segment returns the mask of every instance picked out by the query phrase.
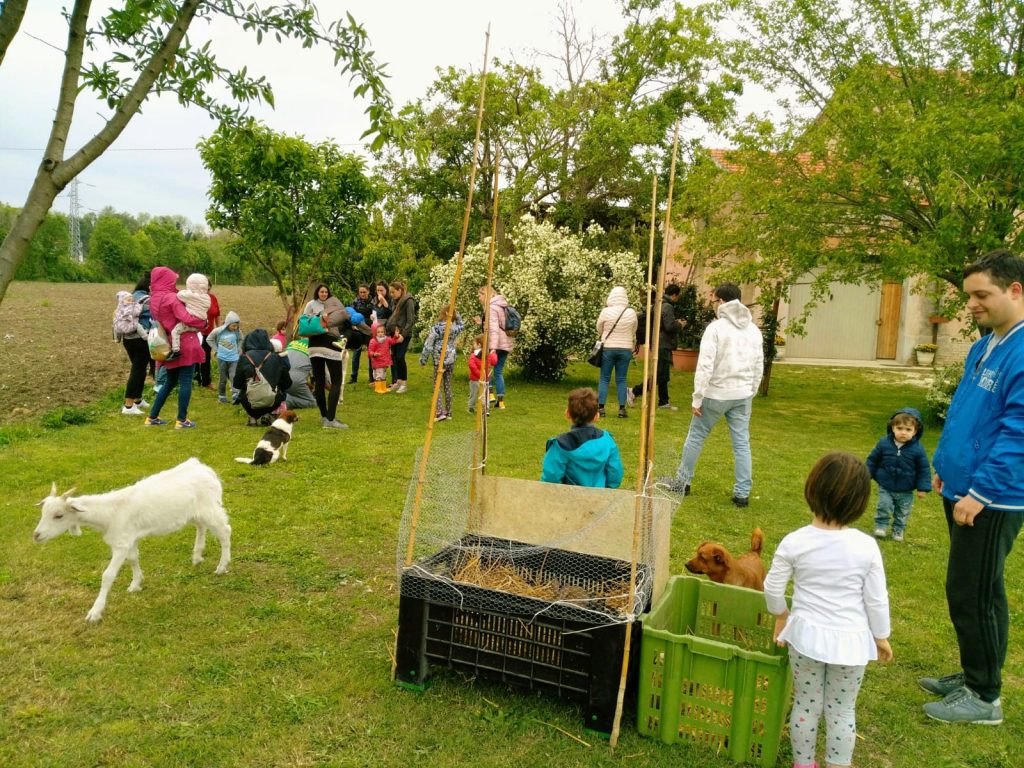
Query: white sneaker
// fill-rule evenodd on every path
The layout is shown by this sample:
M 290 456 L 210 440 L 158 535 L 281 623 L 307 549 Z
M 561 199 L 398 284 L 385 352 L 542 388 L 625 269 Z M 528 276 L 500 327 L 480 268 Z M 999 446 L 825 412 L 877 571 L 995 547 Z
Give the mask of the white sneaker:
M 144 411 L 139 408 L 137 404 L 133 404 L 132 406 L 123 406 L 121 411 L 122 415 L 145 415 Z
M 892 538 L 894 542 L 904 542 L 904 532 L 894 532 Z
M 880 539 L 885 539 L 888 533 L 886 528 L 878 527 L 874 529 L 873 534 L 875 538 Z
M 140 399 L 135 405 L 140 408 L 144 409 L 149 407 L 150 405 L 151 404 L 144 399 Z
M 407 385 L 403 382 L 393 391 L 397 394 L 406 393 L 407 391 Z

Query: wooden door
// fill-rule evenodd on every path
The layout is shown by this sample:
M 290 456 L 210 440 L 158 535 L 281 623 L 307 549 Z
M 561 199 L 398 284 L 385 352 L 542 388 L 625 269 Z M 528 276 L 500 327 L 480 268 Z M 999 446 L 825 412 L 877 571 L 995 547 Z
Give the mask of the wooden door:
M 900 314 L 902 298 L 902 283 L 892 282 L 883 283 L 877 325 L 876 349 L 875 353 L 876 359 L 895 359 L 896 355 L 900 320 Z

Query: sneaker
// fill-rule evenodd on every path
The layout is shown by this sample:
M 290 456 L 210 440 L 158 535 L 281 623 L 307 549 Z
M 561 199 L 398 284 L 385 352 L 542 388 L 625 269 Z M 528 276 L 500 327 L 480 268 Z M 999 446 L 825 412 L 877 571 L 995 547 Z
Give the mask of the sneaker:
M 143 399 L 141 399 L 137 401 L 136 400 L 135 405 L 141 409 L 147 409 L 151 404 Z
M 670 411 L 678 411 L 678 407 L 675 406 L 669 403 L 664 403 L 666 404 L 659 405 L 658 408 Z
M 991 703 L 982 701 L 975 692 L 965 686 L 961 686 L 947 695 L 943 700 L 925 704 L 923 708 L 926 715 L 935 720 L 948 723 L 966 723 L 986 725 L 1000 725 L 1003 720 L 1001 705 L 999 699 Z
M 964 677 L 963 673 L 954 673 L 942 677 L 936 678 L 925 677 L 918 680 L 919 687 L 926 692 L 943 697 L 964 686 Z
M 603 405 L 599 405 L 598 414 L 600 418 L 605 418 L 606 416 L 605 408 Z
M 628 418 L 628 413 L 625 406 L 620 406 L 618 413 L 618 418 Z
M 877 539 L 885 539 L 887 536 L 887 529 L 879 527 L 874 529 L 873 535 Z
M 743 497 L 733 496 L 731 500 L 734 505 L 739 508 L 744 508 L 748 507 L 749 503 L 749 497 Z
M 167 356 L 163 362 L 170 362 L 175 360 L 181 357 L 181 352 L 172 350 Z
M 258 426 L 258 420 L 255 418 L 250 416 L 247 420 L 246 425 L 248 427 L 254 427 Z
M 394 382 L 388 387 L 388 391 L 390 392 L 394 392 L 398 390 L 398 388 L 402 385 L 398 382 Z
M 467 412 L 472 415 L 476 412 L 474 408 L 469 408 L 468 407 Z
M 228 404 L 229 402 L 227 397 L 222 395 L 218 397 L 218 399 L 219 403 L 224 404 Z
M 321 417 L 321 426 L 323 427 L 327 427 L 331 421 L 325 417 Z
M 655 485 L 673 493 L 685 496 L 690 495 L 690 484 L 680 485 L 675 477 L 663 476 L 656 481 Z
M 145 415 L 144 411 L 139 408 L 138 404 L 134 404 L 131 406 L 123 406 L 121 410 L 121 415 Z
M 196 424 L 192 420 L 186 419 L 184 420 L 176 420 L 175 425 L 175 430 L 195 428 Z
M 328 421 L 323 425 L 324 428 L 335 429 L 347 429 L 348 425 L 339 421 L 335 419 L 336 420 Z
M 406 393 L 408 388 L 404 382 L 397 386 L 393 391 L 397 394 Z
M 892 538 L 894 542 L 904 542 L 904 533 L 901 531 L 897 532 L 894 532 Z
M 636 396 L 634 393 L 632 388 L 628 388 L 626 395 L 626 402 L 627 406 L 633 406 L 636 400 Z
M 506 409 L 506 405 L 504 399 L 498 399 L 496 402 L 496 406 L 498 410 L 504 410 Z
M 446 413 L 442 413 L 440 414 L 436 414 L 435 417 L 435 422 L 446 420 L 450 418 L 450 416 Z
M 144 423 L 144 426 L 162 426 L 167 424 L 167 421 L 159 418 L 147 417 Z

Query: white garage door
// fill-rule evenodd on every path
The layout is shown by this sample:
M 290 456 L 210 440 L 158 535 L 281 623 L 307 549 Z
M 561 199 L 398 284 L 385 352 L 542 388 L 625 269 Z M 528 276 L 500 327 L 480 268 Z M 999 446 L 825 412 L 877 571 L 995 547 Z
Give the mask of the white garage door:
M 813 309 L 806 324 L 807 335 L 803 337 L 792 336 L 787 338 L 786 356 L 796 358 L 812 358 L 866 360 L 875 360 L 877 325 L 879 313 L 880 291 L 869 286 L 833 284 L 830 288 L 830 295 Z M 793 286 L 790 291 L 790 311 L 794 317 L 799 316 L 810 298 L 810 284 L 804 283 Z

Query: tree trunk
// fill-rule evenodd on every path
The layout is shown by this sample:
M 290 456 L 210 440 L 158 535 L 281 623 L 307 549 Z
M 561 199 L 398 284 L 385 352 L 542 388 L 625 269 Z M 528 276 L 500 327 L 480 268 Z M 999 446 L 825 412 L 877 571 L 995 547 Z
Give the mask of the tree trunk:
M 0 12 L 0 65 L 1 65 L 12 41 L 19 29 L 26 9 L 28 0 L 4 0 Z

